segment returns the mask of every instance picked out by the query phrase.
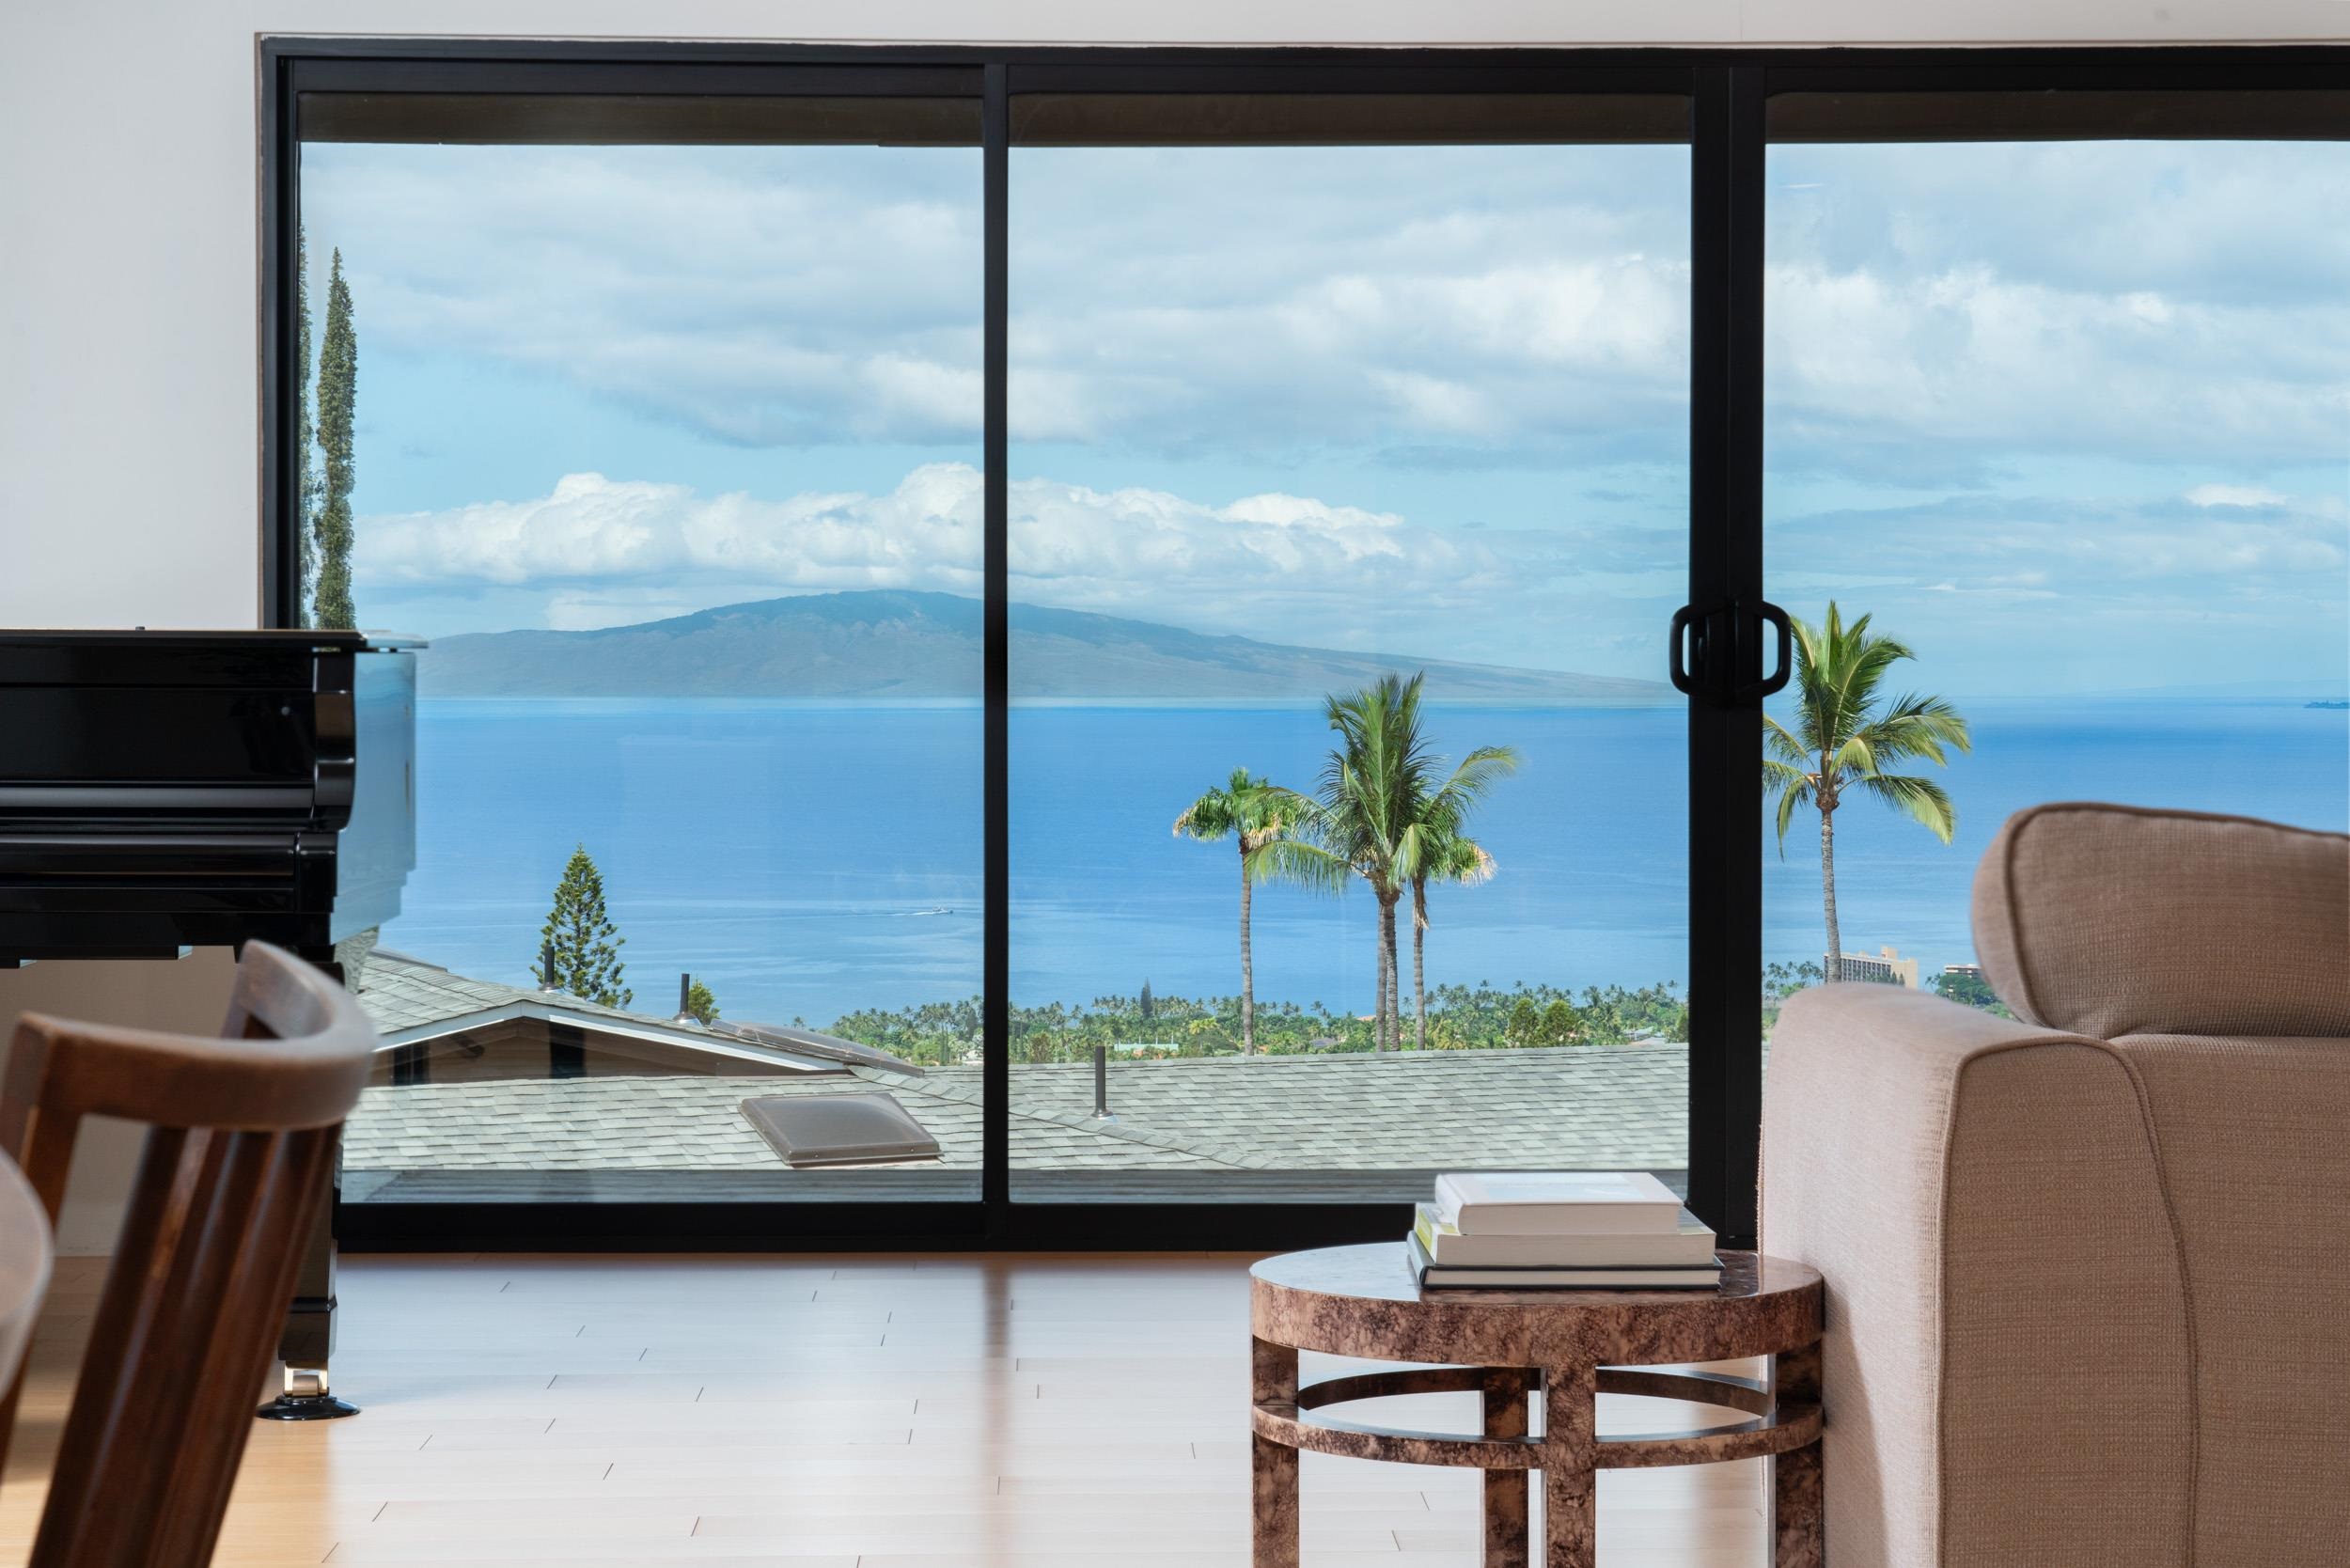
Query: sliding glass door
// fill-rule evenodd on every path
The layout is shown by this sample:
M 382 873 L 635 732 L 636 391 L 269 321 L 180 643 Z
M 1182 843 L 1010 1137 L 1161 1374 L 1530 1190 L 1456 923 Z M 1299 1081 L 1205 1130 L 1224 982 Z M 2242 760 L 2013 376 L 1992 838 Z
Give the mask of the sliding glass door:
M 419 859 L 400 918 L 346 952 L 346 968 L 389 1047 L 345 1139 L 345 1204 L 863 1202 L 977 1199 L 980 1173 L 981 808 L 980 179 L 977 98 L 851 98 L 835 92 L 703 101 L 617 96 L 306 96 L 299 189 L 306 315 L 303 619 L 421 635 L 415 788 Z
M 2269 121 L 2308 118 L 2282 94 L 2260 106 L 2113 96 L 2089 104 L 2046 140 L 2047 107 L 1988 95 L 1950 95 L 1935 109 L 1941 140 L 1912 141 L 1918 114 L 1894 102 L 1777 101 L 1769 165 L 1766 542 L 1772 597 L 1806 624 L 1797 682 L 1769 703 L 1765 949 L 1768 1001 L 1822 977 L 1914 987 L 1996 1011 L 1969 934 L 1968 886 L 1983 849 L 2009 813 L 2040 802 L 2088 799 L 2252 815 L 2340 833 L 2350 821 L 2350 514 L 2342 486 L 2350 427 L 2350 269 L 2327 214 L 2350 197 L 2350 143 L 2293 139 Z
M 1528 96 L 1495 101 L 1049 95 L 1014 100 L 1010 196 L 1011 1193 L 1016 1201 L 1411 1201 L 1446 1168 L 1685 1168 L 1687 1062 L 1684 701 L 1664 681 L 1666 624 L 1685 595 L 1690 264 L 1686 99 Z
M 1391 1234 L 1441 1168 L 1636 1168 L 1662 1171 L 1729 1240 L 1751 1238 L 1763 1052 L 1778 1001 L 1821 979 L 1912 985 L 1990 1007 L 1967 936 L 1966 887 L 1988 836 L 2023 804 L 2083 796 L 2350 823 L 2344 271 L 2326 219 L 2350 186 L 2334 55 L 1667 55 L 1560 52 L 946 51 L 274 40 L 265 45 L 265 560 L 274 618 L 421 635 L 417 867 L 401 920 L 344 954 L 387 1044 L 350 1143 L 344 1216 L 372 1243 L 777 1246 L 836 1240 L 1246 1247 Z M 1771 624 L 1784 613 L 1796 654 L 1778 689 Z

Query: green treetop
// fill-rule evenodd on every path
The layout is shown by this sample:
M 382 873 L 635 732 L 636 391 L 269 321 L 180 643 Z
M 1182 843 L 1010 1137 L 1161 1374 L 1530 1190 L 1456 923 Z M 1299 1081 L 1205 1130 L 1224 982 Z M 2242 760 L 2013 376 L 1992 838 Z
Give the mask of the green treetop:
M 311 378 L 313 354 L 312 319 L 307 297 L 306 232 L 298 232 L 297 290 L 297 344 L 298 367 L 296 379 L 298 474 L 294 498 L 298 575 L 295 614 L 306 624 L 311 619 L 311 596 L 315 566 L 312 534 L 317 508 L 319 480 L 315 463 Z
M 622 985 L 623 968 L 619 950 L 625 943 L 608 916 L 601 873 L 583 845 L 575 849 L 556 889 L 550 915 L 541 932 L 543 950 L 552 950 L 547 979 L 558 991 L 606 1006 L 626 1008 L 634 995 Z
M 1261 851 L 1282 834 L 1284 793 L 1243 768 L 1233 770 L 1225 785 L 1211 789 L 1195 802 L 1174 822 L 1173 834 L 1204 841 L 1230 839 L 1236 843 L 1240 860 L 1239 944 L 1241 974 L 1241 1027 L 1243 1054 L 1257 1053 L 1251 932 L 1253 885 L 1266 873 Z
M 1396 906 L 1405 895 L 1430 879 L 1465 880 L 1448 866 L 1476 863 L 1480 851 L 1454 843 L 1473 805 L 1517 762 L 1510 747 L 1477 747 L 1448 773 L 1424 734 L 1420 707 L 1423 675 L 1389 675 L 1349 697 L 1330 696 L 1324 715 L 1340 741 L 1325 762 L 1317 796 L 1284 791 L 1288 832 L 1261 852 L 1273 875 L 1327 891 L 1340 891 L 1357 877 L 1369 886 L 1376 904 L 1377 972 L 1373 1031 L 1376 1050 L 1401 1049 Z
M 355 481 L 353 441 L 357 350 L 351 298 L 337 249 L 333 252 L 325 322 L 319 354 L 316 440 L 324 461 L 313 526 L 317 571 L 313 626 L 349 630 L 355 622 L 351 576 L 353 525 L 351 499 Z

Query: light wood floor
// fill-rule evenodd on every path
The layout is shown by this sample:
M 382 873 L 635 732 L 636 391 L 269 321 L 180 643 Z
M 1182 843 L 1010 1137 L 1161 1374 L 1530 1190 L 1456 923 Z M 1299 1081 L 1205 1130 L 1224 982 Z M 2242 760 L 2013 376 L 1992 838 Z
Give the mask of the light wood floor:
M 1247 1564 L 1246 1259 L 1194 1257 L 654 1259 L 471 1257 L 345 1259 L 336 1388 L 366 1410 L 349 1421 L 256 1425 L 218 1560 L 223 1564 L 650 1564 L 707 1560 L 800 1568 L 1237 1568 Z M 1477 1480 L 1473 1474 L 1308 1456 L 1304 1457 L 1307 1568 L 1467 1568 L 1478 1561 Z M 1602 1561 L 1610 1568 L 1748 1568 L 1762 1562 L 1760 1461 L 1692 1469 L 1615 1472 L 1601 1477 Z M 66 1260 L 34 1356 L 24 1420 L 0 1495 L 0 1556 L 22 1560 L 99 1278 L 90 1262 Z M 1475 1397 L 1448 1395 L 1349 1407 L 1349 1415 L 1426 1430 L 1471 1431 Z M 1658 1430 L 1732 1417 L 1670 1402 L 1603 1400 L 1603 1430 Z M 1343 1364 L 1308 1356 L 1309 1379 Z

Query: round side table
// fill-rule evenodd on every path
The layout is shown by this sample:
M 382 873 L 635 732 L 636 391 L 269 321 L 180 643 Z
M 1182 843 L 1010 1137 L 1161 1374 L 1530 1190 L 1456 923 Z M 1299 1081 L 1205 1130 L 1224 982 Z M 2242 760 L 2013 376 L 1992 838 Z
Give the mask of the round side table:
M 1299 1568 L 1298 1453 L 1303 1450 L 1409 1464 L 1469 1466 L 1483 1470 L 1485 1568 L 1531 1568 L 1528 1472 L 1542 1472 L 1546 1527 L 1543 1568 L 1595 1568 L 1594 1472 L 1605 1468 L 1700 1464 L 1774 1454 L 1773 1561 L 1781 1568 L 1820 1568 L 1823 1553 L 1819 1388 L 1823 1293 L 1819 1274 L 1803 1264 L 1728 1251 L 1716 1292 L 1421 1290 L 1400 1242 L 1295 1252 L 1261 1261 L 1251 1269 L 1254 1568 Z M 1482 1394 L 1483 1435 L 1458 1438 L 1303 1416 L 1347 1401 L 1466 1389 Z M 1747 1412 L 1749 1419 L 1710 1428 L 1635 1436 L 1597 1436 L 1593 1423 L 1598 1392 L 1681 1399 Z M 1301 1349 L 1375 1360 L 1448 1363 L 1298 1383 Z M 1654 1370 L 1657 1364 L 1733 1359 L 1775 1356 L 1771 1381 Z M 1541 1399 L 1543 1435 L 1529 1436 L 1531 1403 Z

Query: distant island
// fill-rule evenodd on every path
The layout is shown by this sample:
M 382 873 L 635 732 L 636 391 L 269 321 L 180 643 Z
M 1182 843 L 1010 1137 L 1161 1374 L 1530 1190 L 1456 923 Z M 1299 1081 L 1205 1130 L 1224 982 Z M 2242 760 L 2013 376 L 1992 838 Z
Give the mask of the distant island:
M 2315 700 L 2304 704 L 2307 709 L 2337 711 L 2341 710 L 2350 710 L 2350 701 L 2339 700 Z
M 524 630 L 436 637 L 417 665 L 420 697 L 680 697 L 879 699 L 979 698 L 981 694 L 982 605 L 979 600 L 936 592 L 873 590 L 795 596 L 724 606 L 667 619 L 589 631 Z M 1014 604 L 1010 608 L 1014 699 L 1319 702 L 1327 692 L 1363 684 L 1388 671 L 1426 670 L 1432 699 L 1540 705 L 1647 705 L 1679 700 L 1660 682 L 1277 644 L 1101 615 Z

